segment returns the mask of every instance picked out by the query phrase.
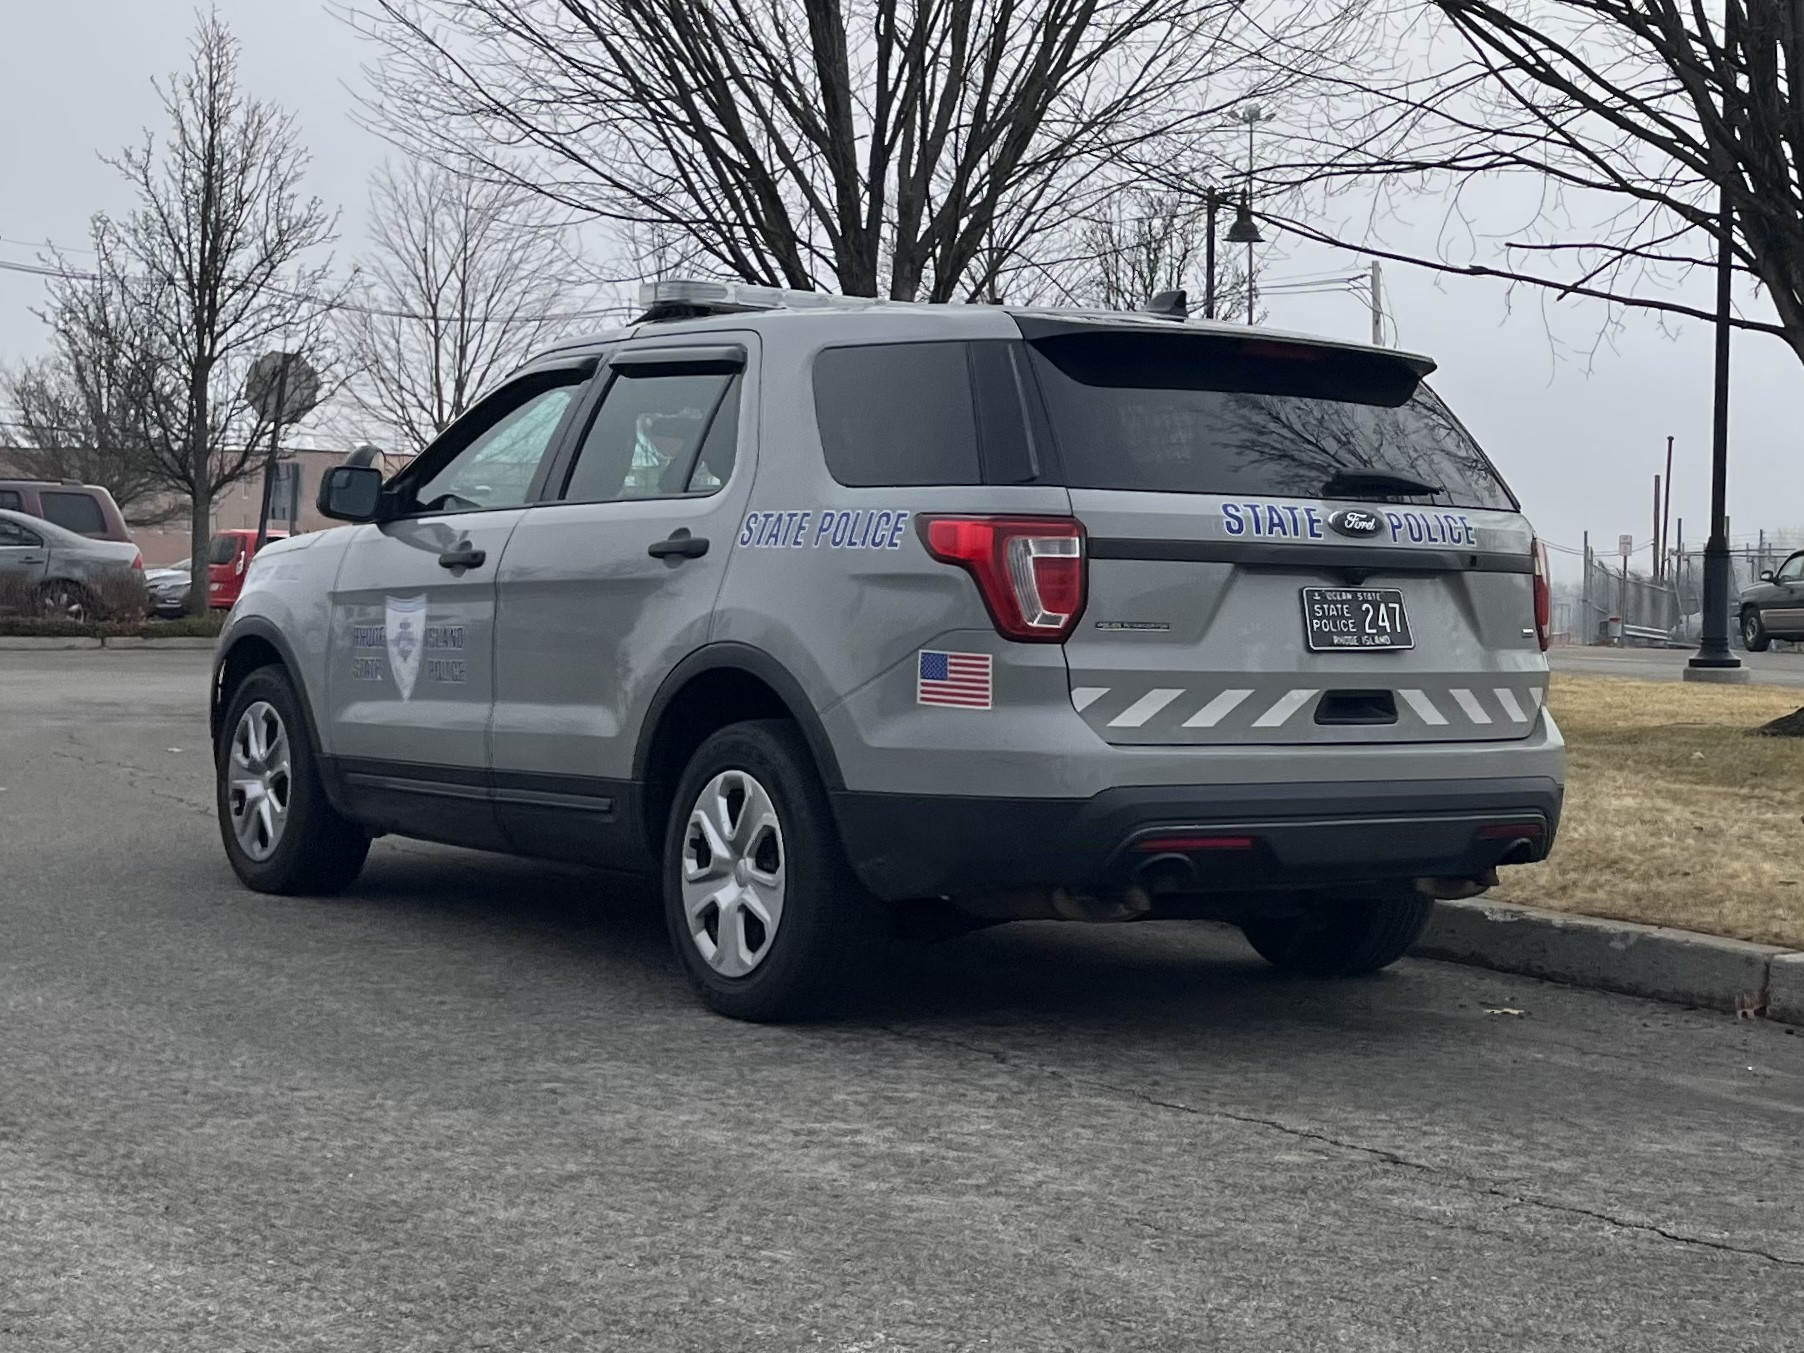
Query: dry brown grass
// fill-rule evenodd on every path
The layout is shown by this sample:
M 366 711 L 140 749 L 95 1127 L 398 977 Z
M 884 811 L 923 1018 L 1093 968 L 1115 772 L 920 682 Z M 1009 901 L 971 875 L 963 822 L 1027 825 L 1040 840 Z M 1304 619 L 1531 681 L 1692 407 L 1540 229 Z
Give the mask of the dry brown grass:
M 1568 786 L 1561 832 L 1549 862 L 1501 871 L 1504 883 L 1489 896 L 1509 901 L 1696 930 L 1804 949 L 1804 739 L 1750 736 L 1748 730 L 1804 704 L 1804 691 L 1770 686 L 1729 687 L 1557 673 L 1552 680 L 1550 705 L 1569 743 Z

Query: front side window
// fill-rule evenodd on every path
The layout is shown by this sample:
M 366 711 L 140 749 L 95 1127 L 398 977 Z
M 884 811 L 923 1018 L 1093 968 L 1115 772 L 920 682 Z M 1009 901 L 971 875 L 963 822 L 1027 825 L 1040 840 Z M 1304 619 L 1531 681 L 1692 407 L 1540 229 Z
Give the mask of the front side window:
M 526 505 L 539 465 L 549 451 L 563 417 L 580 390 L 580 384 L 570 383 L 539 390 L 501 415 L 429 475 L 412 485 L 412 511 L 431 513 L 449 513 Z
M 1777 575 L 1777 580 L 1781 582 L 1794 582 L 1804 578 L 1804 554 L 1787 559 Z
M 736 454 L 740 379 L 737 373 L 681 372 L 638 375 L 625 368 L 613 380 L 585 436 L 561 497 L 568 502 L 599 502 L 712 494 L 730 478 Z
M 242 546 L 241 538 L 233 535 L 219 535 L 214 537 L 210 544 L 208 558 L 210 564 L 223 565 L 233 563 L 238 556 Z
M 84 493 L 46 490 L 40 493 L 43 516 L 52 523 L 79 534 L 90 536 L 106 536 L 107 524 L 99 502 L 91 495 Z

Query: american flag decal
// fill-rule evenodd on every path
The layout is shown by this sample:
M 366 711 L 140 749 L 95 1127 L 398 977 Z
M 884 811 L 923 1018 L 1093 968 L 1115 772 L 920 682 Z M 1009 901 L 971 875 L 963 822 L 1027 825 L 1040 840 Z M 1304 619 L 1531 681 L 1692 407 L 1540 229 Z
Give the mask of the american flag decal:
M 919 651 L 917 674 L 917 698 L 918 704 L 983 709 L 992 708 L 992 657 L 988 654 L 929 651 Z

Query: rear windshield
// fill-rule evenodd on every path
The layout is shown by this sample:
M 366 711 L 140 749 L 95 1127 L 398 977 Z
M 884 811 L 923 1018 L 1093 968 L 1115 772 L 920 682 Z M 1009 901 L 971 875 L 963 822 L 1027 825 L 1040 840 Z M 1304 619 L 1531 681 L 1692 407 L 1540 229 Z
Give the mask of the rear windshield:
M 240 537 L 229 535 L 215 536 L 210 545 L 208 557 L 210 564 L 229 564 L 237 558 L 240 548 Z
M 1037 373 L 1049 407 L 1066 483 L 1074 487 L 1262 496 L 1366 498 L 1442 504 L 1464 508 L 1514 510 L 1516 504 L 1483 453 L 1446 407 L 1402 362 L 1384 355 L 1207 335 L 1126 334 L 1120 332 L 1042 337 L 1032 344 Z M 1433 492 L 1355 479 L 1361 474 L 1402 477 Z
M 91 536 L 105 536 L 109 530 L 98 500 L 90 494 L 47 490 L 40 493 L 43 517 L 52 523 L 79 534 Z

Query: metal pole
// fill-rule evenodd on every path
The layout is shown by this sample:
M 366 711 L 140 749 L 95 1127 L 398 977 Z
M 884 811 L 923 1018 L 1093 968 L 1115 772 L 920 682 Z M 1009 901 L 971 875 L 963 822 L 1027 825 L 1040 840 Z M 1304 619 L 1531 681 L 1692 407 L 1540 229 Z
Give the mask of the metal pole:
M 1673 437 L 1668 436 L 1665 472 L 1665 495 L 1662 507 L 1662 520 L 1660 536 L 1663 559 L 1670 546 L 1672 478 Z
M 1250 214 L 1251 192 L 1254 174 L 1254 132 L 1258 117 L 1256 108 L 1249 107 L 1246 119 L 1248 135 L 1248 153 L 1245 198 L 1249 220 Z M 1253 244 L 1250 239 L 1246 246 L 1247 256 L 1247 322 L 1250 327 L 1256 322 L 1256 295 Z
M 283 412 L 285 408 L 289 354 L 284 353 L 278 368 L 275 407 L 272 423 L 269 453 L 266 461 L 255 551 L 259 551 L 266 545 L 275 471 L 279 450 L 279 436 Z
M 1583 533 L 1582 547 L 1583 561 L 1582 603 L 1581 608 L 1584 638 L 1582 642 L 1589 643 L 1593 633 L 1591 617 L 1591 583 L 1592 561 L 1588 530 Z
M 1700 648 L 1685 670 L 1686 679 L 1744 681 L 1747 672 L 1730 650 L 1728 640 L 1730 573 L 1726 500 L 1733 252 L 1732 236 L 1733 220 L 1729 188 L 1726 181 L 1720 189 L 1718 221 L 1718 247 L 1712 429 L 1711 526 L 1704 553 L 1703 604 Z
M 1381 266 L 1379 260 L 1373 259 L 1370 264 L 1371 319 L 1372 329 L 1371 341 L 1374 346 L 1384 346 L 1384 320 L 1381 284 Z
M 1218 191 L 1213 185 L 1206 190 L 1206 267 L 1204 317 L 1212 320 L 1216 318 L 1216 248 L 1217 214 L 1220 201 Z
M 1662 548 L 1660 534 L 1661 477 L 1657 474 L 1653 478 L 1653 531 L 1651 575 L 1656 582 L 1662 579 Z

